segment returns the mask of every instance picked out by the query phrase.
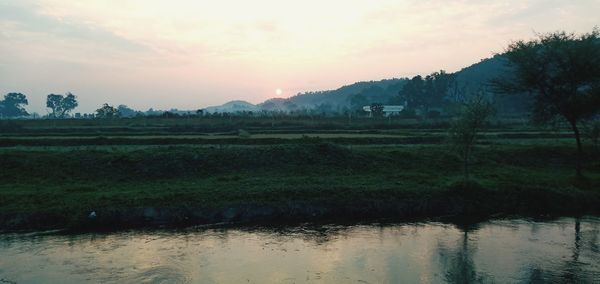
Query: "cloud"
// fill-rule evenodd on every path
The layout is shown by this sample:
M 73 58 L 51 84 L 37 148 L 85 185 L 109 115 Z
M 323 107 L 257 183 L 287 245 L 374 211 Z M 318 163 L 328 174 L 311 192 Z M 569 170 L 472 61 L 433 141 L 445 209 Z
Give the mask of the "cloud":
M 534 37 L 533 31 L 545 32 L 561 29 L 584 33 L 598 24 L 595 12 L 600 10 L 600 0 L 561 1 L 557 0 L 491 1 L 461 0 L 452 1 L 440 0 L 327 0 L 284 1 L 276 0 L 237 1 L 233 0 L 90 0 L 82 1 L 60 0 L 0 0 L 0 76 L 3 80 L 0 91 L 24 90 L 33 93 L 73 90 L 78 92 L 84 111 L 92 110 L 105 101 L 124 102 L 138 108 L 200 107 L 211 104 L 219 104 L 228 99 L 241 99 L 257 102 L 270 96 L 275 88 L 303 91 L 334 88 L 357 81 L 421 74 L 441 69 L 453 71 L 501 51 L 511 40 Z
M 148 50 L 145 46 L 135 42 L 126 39 L 106 30 L 69 19 L 59 19 L 39 13 L 37 5 L 27 4 L 12 4 L 8 3 L 0 3 L 0 21 L 13 24 L 14 29 L 13 32 L 25 32 L 45 35 L 62 40 L 74 40 L 88 42 L 93 42 L 94 44 L 107 46 L 112 48 L 130 52 L 138 52 Z

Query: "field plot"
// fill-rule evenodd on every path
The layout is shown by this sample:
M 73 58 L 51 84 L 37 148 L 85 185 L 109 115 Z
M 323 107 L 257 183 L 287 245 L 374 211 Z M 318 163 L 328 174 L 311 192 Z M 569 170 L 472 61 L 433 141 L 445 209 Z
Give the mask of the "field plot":
M 241 128 L 238 124 L 211 129 L 199 122 L 186 127 L 102 125 L 68 125 L 83 122 L 63 121 L 24 122 L 18 127 L 3 131 L 0 140 L 0 222 L 7 228 L 83 226 L 87 222 L 85 217 L 90 211 L 102 212 L 106 222 L 125 222 L 124 227 L 144 223 L 143 208 L 165 209 L 170 222 L 199 223 L 272 218 L 283 214 L 302 219 L 318 216 L 356 215 L 360 218 L 371 216 L 397 216 L 484 213 L 587 212 L 600 200 L 600 152 L 586 140 L 586 183 L 573 184 L 574 140 L 568 129 L 548 130 L 509 124 L 492 125 L 480 135 L 472 163 L 474 190 L 459 190 L 462 178 L 461 161 L 448 144 L 448 128 L 442 122 L 420 129 L 409 123 L 381 124 L 362 122 L 360 126 L 332 130 L 325 127 L 329 122 L 293 125 L 265 125 Z M 136 221 L 122 219 L 125 215 L 137 216 Z M 228 220 L 228 209 L 237 212 Z M 201 219 L 191 212 L 204 212 Z
M 18 121 L 2 125 L 3 130 L 0 134 L 0 148 L 41 146 L 48 147 L 100 146 L 113 145 L 117 146 L 136 145 L 140 146 L 159 145 L 260 145 L 296 144 L 326 142 L 344 145 L 371 145 L 379 147 L 383 145 L 394 145 L 445 144 L 448 133 L 449 120 L 430 121 L 426 123 L 408 119 L 400 120 L 373 120 L 363 119 L 349 123 L 339 119 L 303 120 L 283 120 L 274 122 L 267 118 L 233 121 L 221 119 L 147 119 L 143 118 L 105 121 L 90 120 Z M 492 124 L 480 137 L 481 144 L 551 144 L 555 143 L 564 144 L 573 139 L 568 129 L 536 129 L 526 125 L 521 121 L 506 119 Z

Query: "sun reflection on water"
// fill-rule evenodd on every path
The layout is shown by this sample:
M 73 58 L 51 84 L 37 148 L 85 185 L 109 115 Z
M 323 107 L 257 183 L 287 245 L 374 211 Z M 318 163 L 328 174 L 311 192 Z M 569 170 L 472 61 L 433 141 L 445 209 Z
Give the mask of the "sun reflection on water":
M 57 235 L 26 235 L 12 234 L 0 236 L 0 279 L 22 283 L 100 282 L 139 283 L 342 283 L 350 282 L 385 283 L 494 282 L 564 281 L 589 282 L 600 277 L 600 265 L 595 260 L 600 259 L 599 242 L 600 222 L 598 218 L 589 217 L 580 219 L 564 218 L 550 221 L 506 220 L 489 221 L 474 227 L 466 227 L 437 223 L 421 223 L 378 225 L 334 226 L 304 226 L 289 228 L 263 228 L 168 231 L 134 231 L 105 234 Z

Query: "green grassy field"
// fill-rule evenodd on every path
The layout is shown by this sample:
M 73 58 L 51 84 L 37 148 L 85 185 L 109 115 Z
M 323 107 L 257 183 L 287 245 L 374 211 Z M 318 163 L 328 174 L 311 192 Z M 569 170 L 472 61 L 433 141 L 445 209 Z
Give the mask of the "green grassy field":
M 236 124 L 217 131 L 199 131 L 203 127 L 198 120 L 193 128 L 169 134 L 153 125 L 129 132 L 119 119 L 105 125 L 80 126 L 98 121 L 15 121 L 10 132 L 5 124 L 0 140 L 0 223 L 4 229 L 77 226 L 89 221 L 84 217 L 92 211 L 109 212 L 123 212 L 137 208 L 165 208 L 217 212 L 242 206 L 270 206 L 280 213 L 292 210 L 296 204 L 316 204 L 328 212 L 360 212 L 360 206 L 365 208 L 364 216 L 383 207 L 388 209 L 377 216 L 389 217 L 403 207 L 407 215 L 469 214 L 468 206 L 478 213 L 490 214 L 497 213 L 573 214 L 592 210 L 600 204 L 600 152 L 586 142 L 585 180 L 574 180 L 574 142 L 569 132 L 563 129 L 553 130 L 532 128 L 512 123 L 493 125 L 481 136 L 472 167 L 473 182 L 467 188 L 462 184 L 461 162 L 446 144 L 446 130 L 437 124 L 420 128 L 407 122 L 382 128 L 363 122 L 364 128 L 327 129 L 319 125 L 289 127 L 268 123 L 249 131 L 251 136 L 240 137 Z M 191 222 L 201 223 L 222 220 L 215 217 Z

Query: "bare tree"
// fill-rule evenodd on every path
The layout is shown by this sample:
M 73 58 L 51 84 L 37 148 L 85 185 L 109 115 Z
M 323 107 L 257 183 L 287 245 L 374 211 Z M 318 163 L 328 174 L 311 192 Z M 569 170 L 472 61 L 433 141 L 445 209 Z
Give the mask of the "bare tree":
M 449 131 L 450 141 L 454 149 L 459 155 L 463 163 L 464 182 L 468 182 L 470 173 L 469 165 L 471 160 L 478 133 L 484 128 L 487 121 L 493 115 L 494 111 L 492 103 L 485 99 L 483 93 L 479 93 L 468 100 L 463 104 L 461 113 L 459 118 L 454 121 Z

